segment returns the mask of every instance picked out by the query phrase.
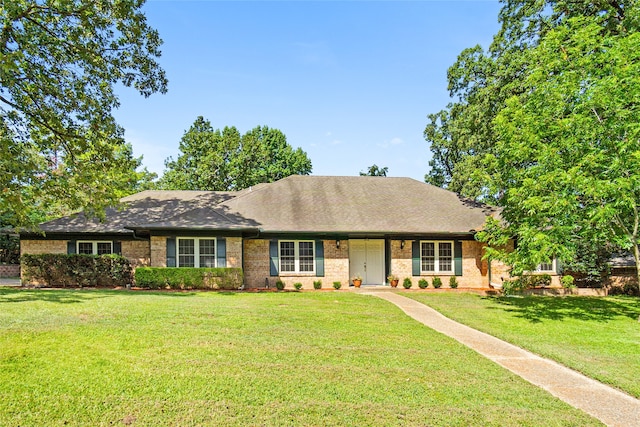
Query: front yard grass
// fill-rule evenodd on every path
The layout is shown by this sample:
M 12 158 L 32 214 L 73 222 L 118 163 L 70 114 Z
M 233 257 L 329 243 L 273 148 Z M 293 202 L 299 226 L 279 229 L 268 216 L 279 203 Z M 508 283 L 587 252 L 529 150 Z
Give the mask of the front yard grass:
M 570 367 L 604 383 L 614 386 L 640 399 L 640 308 L 640 299 L 632 297 L 581 297 L 577 296 L 559 297 L 528 296 L 524 297 L 486 297 L 470 293 L 460 294 L 406 294 L 411 298 L 430 306 L 450 318 Z
M 479 426 L 600 425 L 596 420 L 569 406 L 454 341 L 418 324 L 392 305 L 376 298 L 344 292 L 268 293 L 160 293 L 93 290 L 77 291 L 64 290 L 40 291 L 0 288 L 0 426 L 82 425 L 210 425 L 223 426 L 332 425 Z

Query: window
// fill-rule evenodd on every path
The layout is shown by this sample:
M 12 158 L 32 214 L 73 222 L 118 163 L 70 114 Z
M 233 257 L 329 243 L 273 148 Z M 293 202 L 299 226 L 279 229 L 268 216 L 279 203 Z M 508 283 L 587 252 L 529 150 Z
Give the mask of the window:
M 216 238 L 177 238 L 177 267 L 194 267 L 198 268 L 205 267 L 216 267 Z
M 421 273 L 453 273 L 453 242 L 441 241 L 422 241 L 420 246 L 421 266 Z
M 109 254 L 113 253 L 113 242 L 109 241 L 78 241 L 76 254 L 101 255 Z
M 279 248 L 280 272 L 285 273 L 315 273 L 315 254 L 314 241 L 279 241 Z
M 537 272 L 555 272 L 555 259 L 547 263 L 542 263 L 537 266 L 536 271 Z

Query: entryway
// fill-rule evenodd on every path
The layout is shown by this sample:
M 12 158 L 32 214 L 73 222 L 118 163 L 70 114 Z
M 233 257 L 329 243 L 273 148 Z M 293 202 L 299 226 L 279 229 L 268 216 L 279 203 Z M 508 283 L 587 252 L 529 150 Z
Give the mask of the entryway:
M 385 239 L 349 239 L 349 259 L 350 277 L 357 275 L 361 276 L 363 280 L 363 285 L 381 285 L 385 283 Z

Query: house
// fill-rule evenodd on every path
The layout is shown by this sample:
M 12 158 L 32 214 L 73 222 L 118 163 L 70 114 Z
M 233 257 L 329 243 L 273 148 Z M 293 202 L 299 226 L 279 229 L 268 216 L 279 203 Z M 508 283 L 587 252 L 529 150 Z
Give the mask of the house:
M 383 285 L 391 272 L 401 278 L 410 277 L 415 285 L 420 278 L 441 277 L 445 287 L 449 284 L 448 276 L 456 276 L 461 287 L 488 288 L 492 277 L 508 276 L 506 265 L 495 261 L 489 263 L 483 259 L 483 244 L 474 239 L 475 232 L 483 227 L 486 216 L 497 215 L 495 208 L 468 200 L 446 190 L 408 178 L 292 176 L 273 183 L 263 184 L 235 192 L 191 191 L 145 191 L 122 199 L 123 207 L 107 210 L 104 223 L 79 213 L 41 224 L 43 234 L 21 234 L 21 253 L 77 253 L 94 254 L 119 253 L 131 260 L 133 266 L 178 267 L 239 267 L 243 269 L 246 288 L 273 287 L 278 279 L 290 285 L 297 281 L 310 290 L 317 279 L 327 288 L 336 280 L 345 285 L 357 274 L 362 276 L 364 285 Z

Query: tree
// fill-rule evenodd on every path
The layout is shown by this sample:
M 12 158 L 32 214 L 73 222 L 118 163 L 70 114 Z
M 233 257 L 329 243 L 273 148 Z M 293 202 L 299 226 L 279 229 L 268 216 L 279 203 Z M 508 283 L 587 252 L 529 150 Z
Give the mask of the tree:
M 380 168 L 375 164 L 371 166 L 370 166 L 366 172 L 361 171 L 359 176 L 378 176 L 387 177 L 388 167 L 384 167 Z
M 529 72 L 531 64 L 523 53 L 537 46 L 547 33 L 572 17 L 586 16 L 599 17 L 604 33 L 613 34 L 628 31 L 635 31 L 637 21 L 629 14 L 637 8 L 637 0 L 570 0 L 539 1 L 535 0 L 505 0 L 499 15 L 501 27 L 486 52 L 479 45 L 464 50 L 448 71 L 448 88 L 454 101 L 441 111 L 430 115 L 424 134 L 432 152 L 429 172 L 425 177 L 425 181 L 480 201 L 496 203 L 502 190 L 492 180 L 494 173 L 493 156 L 496 138 L 494 120 L 511 96 L 522 94 L 526 90 L 522 84 Z
M 222 131 L 213 129 L 209 121 L 200 116 L 182 137 L 179 147 L 181 153 L 176 160 L 170 158 L 165 161 L 166 171 L 159 183 L 160 188 L 167 189 L 225 191 L 241 189 L 264 182 L 272 182 L 296 174 L 305 175 L 311 173 L 311 162 L 304 151 L 299 148 L 294 150 L 286 141 L 286 136 L 279 130 L 260 125 L 241 136 L 236 127 L 225 127 Z
M 531 224 L 538 223 L 537 233 L 514 225 L 500 234 L 501 225 L 488 223 L 486 241 L 497 245 L 506 238 L 518 236 L 518 247 L 508 260 L 518 272 L 552 256 L 560 256 L 566 264 L 594 274 L 594 263 L 604 266 L 600 261 L 617 244 L 632 245 L 628 240 L 615 238 L 605 229 L 595 228 L 594 222 L 553 237 L 555 248 L 541 243 L 542 235 L 552 231 L 547 222 L 550 217 L 539 211 L 541 205 L 518 208 L 512 191 L 517 191 L 505 170 L 512 154 L 504 143 L 508 123 L 518 128 L 510 128 L 511 141 L 519 140 L 531 157 L 531 161 L 524 159 L 515 169 L 524 169 L 538 161 L 538 156 L 550 140 L 544 137 L 534 146 L 527 147 L 520 126 L 521 116 L 509 111 L 516 101 L 527 100 L 530 108 L 534 99 L 527 96 L 534 90 L 545 101 L 544 97 L 565 90 L 558 86 L 545 88 L 550 92 L 541 96 L 541 85 L 534 85 L 533 75 L 537 73 L 541 83 L 549 76 L 557 77 L 568 71 L 561 66 L 552 70 L 543 68 L 556 56 L 565 57 L 562 49 L 543 55 L 541 46 L 558 37 L 569 26 L 575 30 L 587 25 L 608 43 L 638 32 L 638 5 L 636 0 L 620 1 L 601 0 L 597 1 L 578 0 L 566 1 L 506 0 L 499 16 L 501 27 L 487 51 L 478 46 L 463 51 L 448 73 L 450 95 L 457 98 L 446 109 L 430 116 L 425 135 L 433 153 L 430 172 L 424 180 L 479 200 L 505 206 L 504 217 L 512 224 L 528 216 Z M 539 111 L 539 128 L 559 122 L 548 112 Z M 574 37 L 576 48 L 585 57 L 590 54 L 589 47 Z M 547 201 L 556 207 L 562 198 L 562 194 L 547 197 Z M 528 187 L 521 194 L 523 198 L 534 189 Z M 588 79 L 598 81 L 601 75 L 589 75 Z M 546 182 L 537 184 L 551 186 L 552 174 Z M 584 131 L 594 123 L 583 121 Z M 586 67 L 598 67 L 596 63 L 582 63 Z M 593 49 L 609 50 L 606 44 Z M 537 176 L 529 176 L 529 180 L 538 181 Z M 571 219 L 576 221 L 580 215 L 576 213 Z M 553 138 L 568 136 L 557 133 Z M 536 113 L 528 109 L 524 115 Z M 513 211 L 507 208 L 512 201 Z
M 166 92 L 167 78 L 155 59 L 160 56 L 161 41 L 157 32 L 148 26 L 141 10 L 143 0 L 112 1 L 104 0 L 5 0 L 0 3 L 0 183 L 0 212 L 11 212 L 13 225 L 32 225 L 33 209 L 58 201 L 70 210 L 85 209 L 90 213 L 99 214 L 106 206 L 115 204 L 127 185 L 138 177 L 136 170 L 123 167 L 137 165 L 123 139 L 123 130 L 117 124 L 110 111 L 120 105 L 113 87 L 119 83 L 137 89 L 144 97 L 156 92 Z
M 640 281 L 640 122 L 640 33 L 636 31 L 609 31 L 607 17 L 593 16 L 570 17 L 548 32 L 536 47 L 523 53 L 531 68 L 523 82 L 524 91 L 519 95 L 510 97 L 494 121 L 497 138 L 494 155 L 496 168 L 494 179 L 503 192 L 500 202 L 505 225 L 493 224 L 482 237 L 486 242 L 499 243 L 509 236 L 518 236 L 518 249 L 512 253 L 493 252 L 510 262 L 518 273 L 553 257 L 572 261 L 581 249 L 579 241 L 593 242 L 592 253 L 607 244 L 630 250 L 636 259 L 637 275 Z M 626 11 L 628 20 L 639 18 L 638 7 Z

